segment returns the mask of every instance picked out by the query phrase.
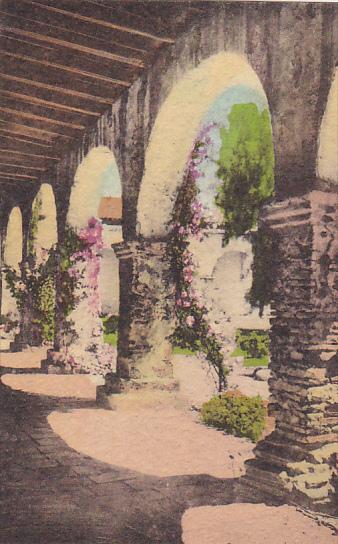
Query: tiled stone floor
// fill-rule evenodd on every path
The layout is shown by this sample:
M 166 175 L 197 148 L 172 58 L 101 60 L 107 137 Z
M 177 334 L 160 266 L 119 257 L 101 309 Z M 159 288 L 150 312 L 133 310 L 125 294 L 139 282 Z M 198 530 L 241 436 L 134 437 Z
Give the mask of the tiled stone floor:
M 181 518 L 186 508 L 208 504 L 223 504 L 231 501 L 232 479 L 223 480 L 207 476 L 178 476 L 161 478 L 149 476 L 100 462 L 72 450 L 49 426 L 47 418 L 52 411 L 67 411 L 71 409 L 95 408 L 95 400 L 41 396 L 13 390 L 0 383 L 0 544 L 173 544 L 181 542 Z M 2 364 L 2 373 L 7 373 L 10 369 Z M 25 372 L 18 368 L 14 372 Z

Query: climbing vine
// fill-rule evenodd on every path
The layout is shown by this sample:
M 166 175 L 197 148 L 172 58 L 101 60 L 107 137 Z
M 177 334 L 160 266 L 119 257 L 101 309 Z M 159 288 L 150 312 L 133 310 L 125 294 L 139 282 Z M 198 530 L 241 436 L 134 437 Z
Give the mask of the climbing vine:
M 198 190 L 196 182 L 201 173 L 197 166 L 206 158 L 206 147 L 208 143 L 207 128 L 196 142 L 189 161 L 184 182 L 178 193 L 175 208 L 170 225 L 171 229 L 171 234 L 168 251 L 175 283 L 175 311 L 177 322 L 177 326 L 172 337 L 172 344 L 203 353 L 209 363 L 216 371 L 218 378 L 218 385 L 220 391 L 226 388 L 228 370 L 225 366 L 222 351 L 222 341 L 213 330 L 208 320 L 208 311 L 193 287 L 193 279 L 195 268 L 193 256 L 189 249 L 189 244 L 192 236 L 201 241 L 207 230 L 211 226 L 204 216 L 202 204 L 198 200 Z
M 25 311 L 25 306 L 29 306 L 31 321 L 31 329 L 37 337 L 47 341 L 52 341 L 54 337 L 55 292 L 54 273 L 51 262 L 47 251 L 44 259 L 39 263 L 32 257 L 28 257 L 24 265 L 22 270 L 18 270 L 13 267 L 5 266 L 4 271 L 7 284 L 21 314 Z
M 54 352 L 52 356 L 56 364 L 62 366 L 68 371 L 78 371 L 87 373 L 106 374 L 111 368 L 113 353 L 112 347 L 104 342 L 99 291 L 100 253 L 103 248 L 103 230 L 101 222 L 95 218 L 90 218 L 86 226 L 77 232 L 68 226 L 64 243 L 59 249 L 60 274 L 61 284 L 64 293 L 61 303 L 63 310 L 64 320 L 63 329 L 65 338 L 60 353 Z

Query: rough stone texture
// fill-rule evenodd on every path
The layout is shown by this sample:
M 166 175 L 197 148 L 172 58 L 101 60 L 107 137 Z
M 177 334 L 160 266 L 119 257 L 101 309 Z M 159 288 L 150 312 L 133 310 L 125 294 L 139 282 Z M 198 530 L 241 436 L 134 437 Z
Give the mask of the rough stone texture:
M 338 383 L 337 360 L 338 330 L 337 318 L 338 194 L 314 191 L 301 198 L 295 198 L 276 205 L 269 210 L 264 219 L 278 239 L 278 248 L 273 271 L 276 276 L 271 335 L 271 365 L 272 377 L 270 381 L 271 398 L 270 411 L 276 417 L 276 430 L 255 448 L 256 460 L 248 464 L 247 481 L 249 486 L 269 494 L 280 496 L 312 508 L 330 512 L 336 508 L 338 435 Z
M 166 253 L 167 241 L 141 241 L 113 246 L 120 261 L 120 317 L 117 366 L 116 378 L 121 379 L 129 379 L 135 386 L 148 385 L 161 388 L 174 387 L 171 359 L 172 350 L 169 338 L 173 330 L 174 325 L 173 314 L 174 294 L 170 268 Z

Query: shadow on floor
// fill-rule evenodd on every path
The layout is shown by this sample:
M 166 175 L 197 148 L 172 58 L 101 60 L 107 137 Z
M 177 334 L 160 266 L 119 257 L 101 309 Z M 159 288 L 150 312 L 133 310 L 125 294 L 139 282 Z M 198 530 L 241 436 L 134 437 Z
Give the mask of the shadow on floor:
M 9 544 L 173 544 L 181 543 L 181 518 L 185 509 L 196 506 L 228 504 L 232 502 L 235 479 L 218 479 L 207 475 L 181 476 L 164 478 L 154 477 L 103 463 L 72 450 L 49 426 L 47 418 L 52 411 L 67 411 L 82 408 L 96 409 L 96 403 L 92 400 L 45 397 L 13 390 L 0 383 L 0 456 L 1 506 L 0 541 Z M 16 373 L 27 373 L 27 369 L 15 369 Z M 14 370 L 7 368 L 1 368 L 1 374 Z M 29 369 L 38 374 L 40 369 Z

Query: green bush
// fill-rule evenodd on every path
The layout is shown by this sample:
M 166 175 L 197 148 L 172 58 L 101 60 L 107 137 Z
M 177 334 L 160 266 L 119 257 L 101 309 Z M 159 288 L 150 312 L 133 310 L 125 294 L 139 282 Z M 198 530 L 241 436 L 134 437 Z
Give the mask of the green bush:
M 218 397 L 214 397 L 209 401 L 203 404 L 201 410 L 201 416 L 204 423 L 215 427 L 235 436 L 248 438 L 255 443 L 260 437 L 265 425 L 266 410 L 262 400 L 259 396 L 253 397 L 247 397 L 243 395 L 230 393 L 228 392 Z
M 112 315 L 110 316 L 103 316 L 102 319 L 104 331 L 105 334 L 118 333 L 119 317 L 118 315 Z
M 265 357 L 269 355 L 270 342 L 268 333 L 266 332 L 255 330 L 249 330 L 239 329 L 236 334 L 236 342 L 237 346 L 251 358 L 261 358 Z

